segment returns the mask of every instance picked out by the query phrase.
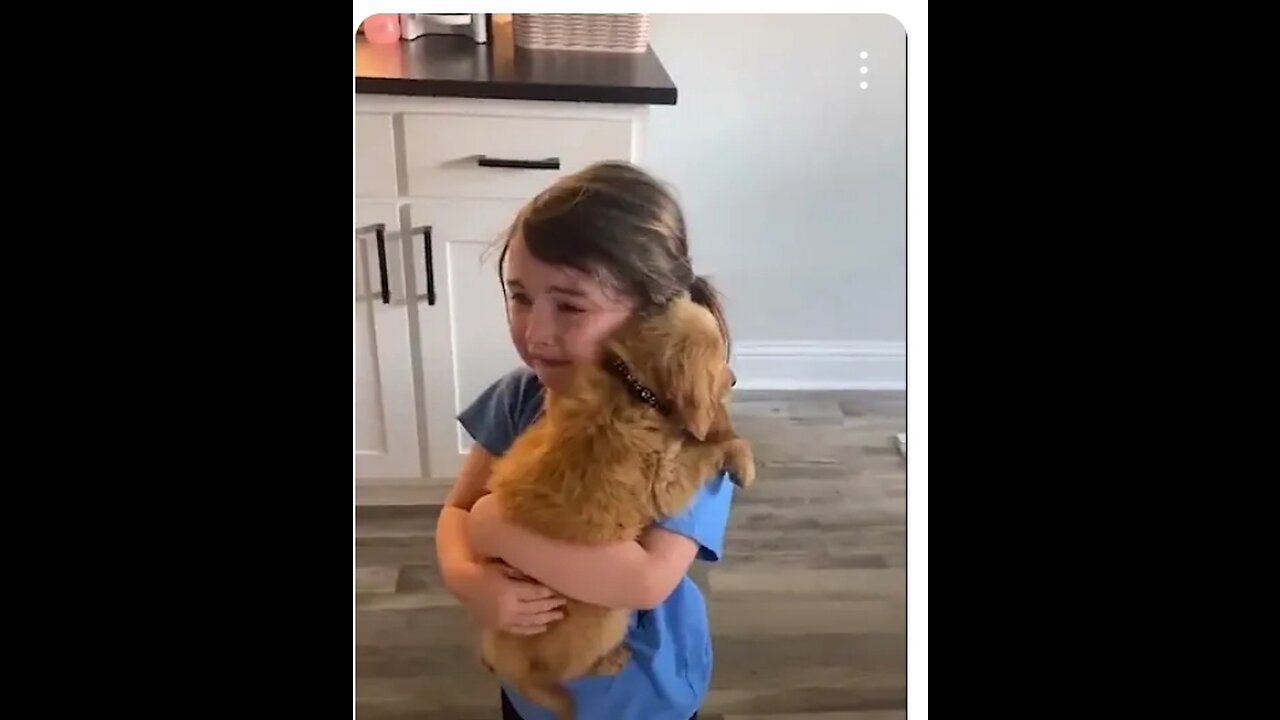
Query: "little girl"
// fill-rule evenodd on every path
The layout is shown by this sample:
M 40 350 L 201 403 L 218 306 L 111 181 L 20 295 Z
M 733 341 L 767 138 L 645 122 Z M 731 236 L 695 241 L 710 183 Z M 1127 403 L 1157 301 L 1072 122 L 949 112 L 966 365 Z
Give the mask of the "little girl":
M 573 361 L 599 361 L 603 340 L 633 313 L 650 312 L 685 291 L 713 312 L 725 330 L 724 315 L 712 286 L 691 269 L 684 219 L 677 202 L 660 182 L 629 164 L 610 162 L 593 165 L 552 185 L 522 208 L 506 235 L 499 260 L 499 277 L 506 293 L 511 339 L 525 365 L 493 383 L 457 418 L 476 440 L 439 517 L 436 552 L 447 588 L 464 603 L 480 626 L 533 635 L 560 618 L 565 596 L 598 605 L 634 610 L 626 639 L 633 658 L 616 676 L 586 676 L 568 683 L 580 720 L 682 720 L 695 717 L 711 682 L 712 649 L 705 600 L 686 572 L 695 558 L 714 562 L 720 558 L 734 487 L 725 473 L 710 479 L 684 512 L 645 530 L 637 540 L 592 548 L 553 541 L 506 522 L 486 486 L 490 465 L 540 413 L 542 388 L 565 388 Z M 503 683 L 503 720 L 554 720 L 552 714 Z

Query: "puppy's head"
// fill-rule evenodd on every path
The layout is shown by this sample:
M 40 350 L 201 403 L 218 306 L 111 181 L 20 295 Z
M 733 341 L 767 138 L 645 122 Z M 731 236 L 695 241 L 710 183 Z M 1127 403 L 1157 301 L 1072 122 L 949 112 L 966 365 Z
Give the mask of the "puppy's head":
M 723 405 L 736 379 L 728 364 L 726 342 L 715 316 L 707 309 L 682 294 L 658 312 L 640 319 L 616 338 L 614 348 L 637 376 L 670 405 L 672 417 L 700 442 L 715 434 L 727 420 Z

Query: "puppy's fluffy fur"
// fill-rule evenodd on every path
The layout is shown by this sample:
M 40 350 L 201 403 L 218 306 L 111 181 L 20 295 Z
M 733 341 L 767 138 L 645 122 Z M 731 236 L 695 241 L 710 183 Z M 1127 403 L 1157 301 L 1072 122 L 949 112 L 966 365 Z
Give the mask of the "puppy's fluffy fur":
M 623 360 L 632 375 L 670 407 L 668 417 L 638 399 L 626 383 L 605 367 L 579 367 L 572 387 L 563 393 L 546 392 L 543 416 L 516 439 L 509 451 L 495 461 L 488 486 L 500 499 L 508 520 L 545 536 L 567 542 L 597 545 L 633 539 L 653 521 L 680 512 L 703 482 L 721 469 L 729 468 L 737 484 L 746 488 L 754 481 L 755 467 L 749 444 L 733 432 L 726 405 L 734 375 L 727 364 L 725 343 L 714 316 L 684 295 L 669 303 L 658 315 L 629 321 L 608 344 L 608 350 Z M 555 711 L 562 720 L 574 718 L 571 698 L 562 683 L 589 673 L 614 674 L 631 658 L 624 641 L 630 612 L 568 600 L 562 618 L 534 637 L 487 631 L 481 641 L 485 663 L 531 699 Z

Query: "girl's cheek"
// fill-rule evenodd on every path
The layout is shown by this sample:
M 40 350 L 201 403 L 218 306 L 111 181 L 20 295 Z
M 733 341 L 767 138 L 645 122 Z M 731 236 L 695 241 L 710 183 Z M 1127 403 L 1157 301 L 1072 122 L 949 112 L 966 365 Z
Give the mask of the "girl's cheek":
M 508 314 L 509 322 L 513 328 L 518 327 L 522 330 L 527 327 L 529 312 L 527 306 L 522 305 L 515 303 L 508 303 Z
M 522 354 L 524 350 L 523 344 L 526 336 L 527 324 L 527 320 L 523 315 L 518 313 L 513 310 L 509 317 L 509 327 L 512 340 L 516 345 Z
M 597 332 L 591 326 L 580 329 L 573 333 L 573 346 L 576 358 L 585 361 L 594 361 L 599 357 L 601 348 L 603 344 L 603 335 Z
M 568 349 L 574 360 L 581 361 L 594 359 L 594 354 L 591 345 L 580 331 L 571 330 L 566 333 L 565 340 L 565 345 Z

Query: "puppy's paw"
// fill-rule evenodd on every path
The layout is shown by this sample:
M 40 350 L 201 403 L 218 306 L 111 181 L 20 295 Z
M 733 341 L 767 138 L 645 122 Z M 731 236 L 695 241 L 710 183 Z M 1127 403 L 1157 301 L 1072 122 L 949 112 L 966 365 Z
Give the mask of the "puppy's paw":
M 601 675 L 615 675 L 621 671 L 630 660 L 631 656 L 629 649 L 624 643 L 617 646 L 608 653 L 600 658 L 592 668 L 592 674 Z
M 749 443 L 740 438 L 729 442 L 726 451 L 726 464 L 736 482 L 740 487 L 747 488 L 754 484 L 756 473 L 756 466 L 753 452 Z

